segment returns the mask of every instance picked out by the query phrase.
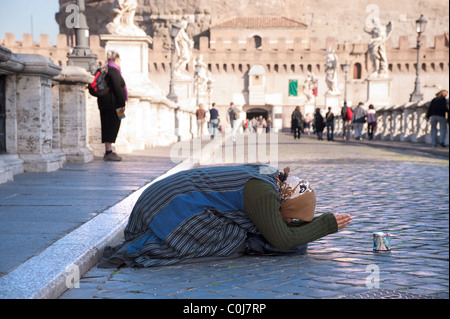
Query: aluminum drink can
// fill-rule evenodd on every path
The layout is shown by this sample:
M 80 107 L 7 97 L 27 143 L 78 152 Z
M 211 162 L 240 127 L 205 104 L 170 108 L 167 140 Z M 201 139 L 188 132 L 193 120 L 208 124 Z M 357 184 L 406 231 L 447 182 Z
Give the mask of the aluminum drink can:
M 382 232 L 374 232 L 373 235 L 373 251 L 390 251 L 391 249 L 390 239 L 390 235 Z

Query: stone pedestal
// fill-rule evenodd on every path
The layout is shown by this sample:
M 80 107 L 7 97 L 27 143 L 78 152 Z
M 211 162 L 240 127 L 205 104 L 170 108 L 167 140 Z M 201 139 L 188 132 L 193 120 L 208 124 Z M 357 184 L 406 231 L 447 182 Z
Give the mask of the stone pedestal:
M 175 94 L 177 95 L 178 99 L 178 104 L 182 105 L 186 107 L 195 108 L 196 106 L 196 96 L 194 96 L 193 91 L 194 93 L 193 86 L 193 80 L 189 78 L 183 78 L 175 78 L 174 80 L 174 84 Z
M 105 52 L 112 50 L 116 51 L 119 53 L 121 60 L 121 67 L 122 75 L 124 78 L 130 95 L 144 95 L 158 97 L 160 98 L 165 97 L 165 92 L 158 87 L 158 85 L 151 81 L 148 77 L 148 54 L 149 46 L 152 42 L 152 38 L 148 36 L 132 36 L 114 35 L 110 34 L 108 35 L 100 35 L 101 40 L 106 41 Z
M 92 82 L 93 76 L 83 68 L 76 66 L 68 66 L 63 68 L 61 74 L 54 79 L 59 81 L 59 107 L 60 125 L 59 129 L 60 135 L 59 137 L 61 150 L 66 154 L 66 158 L 68 162 L 73 162 L 84 163 L 92 161 L 94 157 L 92 150 L 87 147 L 86 116 L 86 104 L 87 96 L 86 85 Z
M 366 79 L 367 83 L 367 98 L 366 105 L 373 104 L 376 109 L 390 105 L 391 101 L 391 90 L 392 78 L 386 77 L 370 77 Z
M 56 170 L 61 168 L 66 159 L 64 154 L 58 150 L 54 149 L 52 143 L 53 138 L 52 99 L 52 77 L 57 75 L 62 71 L 60 67 L 53 64 L 49 59 L 39 55 L 24 55 L 18 54 L 19 59 L 24 62 L 24 68 L 21 75 L 17 77 L 17 93 L 16 97 L 17 117 L 17 152 L 19 156 L 24 162 L 23 166 L 26 171 L 31 172 L 47 172 Z
M 335 115 L 340 114 L 340 110 L 341 104 L 340 105 L 341 98 L 341 94 L 338 92 L 327 92 L 325 95 L 325 101 L 326 111 L 328 111 L 328 107 L 332 107 L 332 111 Z

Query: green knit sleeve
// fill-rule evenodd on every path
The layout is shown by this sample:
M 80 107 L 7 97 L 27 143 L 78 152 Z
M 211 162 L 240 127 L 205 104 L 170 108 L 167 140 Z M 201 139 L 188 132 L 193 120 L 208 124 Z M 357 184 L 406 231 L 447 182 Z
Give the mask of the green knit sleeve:
M 337 231 L 337 223 L 333 214 L 329 213 L 325 213 L 315 218 L 310 222 L 297 227 L 292 227 L 292 224 L 288 224 L 281 218 L 279 209 L 280 205 L 279 195 L 272 186 L 262 180 L 254 179 L 250 179 L 246 184 L 243 192 L 244 206 L 244 210 L 260 232 L 269 243 L 274 247 L 280 249 L 291 249 L 301 244 L 305 244 Z

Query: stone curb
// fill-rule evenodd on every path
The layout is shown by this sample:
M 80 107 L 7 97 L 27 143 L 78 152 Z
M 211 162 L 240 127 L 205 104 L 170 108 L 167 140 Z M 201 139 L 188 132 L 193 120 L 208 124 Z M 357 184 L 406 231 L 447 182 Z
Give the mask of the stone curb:
M 112 246 L 119 243 L 123 238 L 123 232 L 126 226 L 129 215 L 135 203 L 144 190 L 150 185 L 166 177 L 181 171 L 194 168 L 198 166 L 202 156 L 202 150 L 199 151 L 154 180 L 138 190 L 120 202 L 106 210 L 51 245 L 39 254 L 31 258 L 6 275 L 0 278 L 0 299 L 57 299 L 63 292 L 77 284 L 78 279 L 97 263 L 101 259 L 103 250 L 107 246 Z

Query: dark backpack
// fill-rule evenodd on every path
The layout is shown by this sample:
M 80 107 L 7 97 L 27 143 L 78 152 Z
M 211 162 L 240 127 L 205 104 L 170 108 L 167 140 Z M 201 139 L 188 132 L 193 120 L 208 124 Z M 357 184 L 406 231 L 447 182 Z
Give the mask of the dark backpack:
M 239 112 L 235 107 L 232 111 L 232 118 L 233 120 L 237 120 L 240 119 L 240 114 Z
M 88 87 L 89 93 L 93 96 L 98 97 L 102 97 L 108 94 L 109 94 L 110 91 L 106 78 L 108 72 L 108 68 L 101 68 L 96 71 L 95 76 L 93 81 Z

